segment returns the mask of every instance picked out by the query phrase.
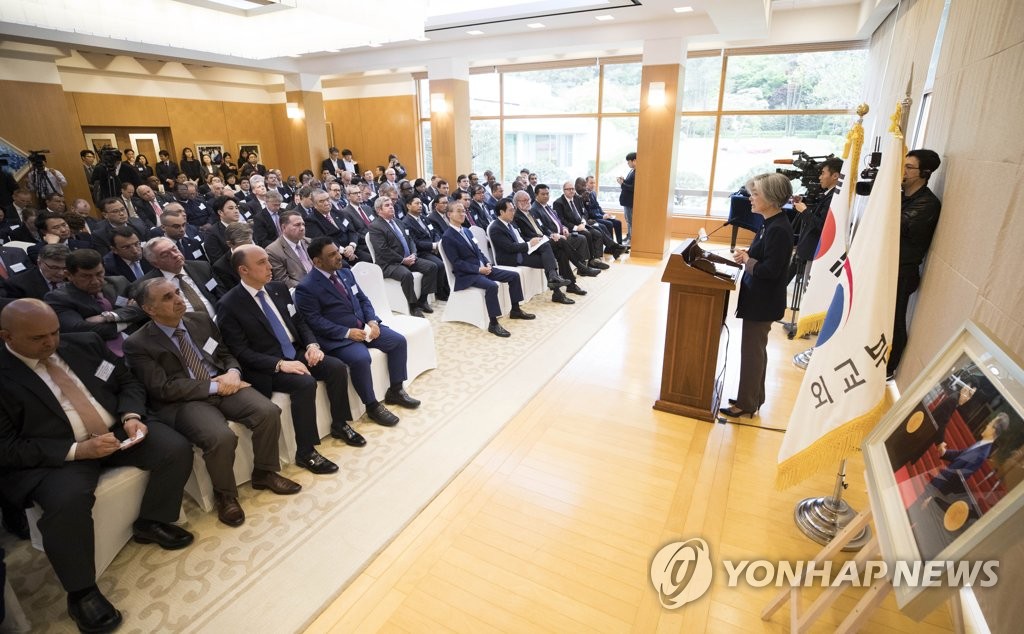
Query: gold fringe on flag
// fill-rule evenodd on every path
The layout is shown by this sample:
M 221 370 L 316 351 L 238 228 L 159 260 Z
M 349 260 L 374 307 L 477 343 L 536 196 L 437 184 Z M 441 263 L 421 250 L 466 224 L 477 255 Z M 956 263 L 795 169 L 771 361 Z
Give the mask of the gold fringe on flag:
M 828 311 L 825 311 L 807 315 L 801 314 L 798 319 L 796 332 L 793 338 L 798 338 L 807 335 L 820 332 L 820 331 Z
M 776 489 L 783 490 L 825 470 L 834 471 L 835 465 L 859 448 L 864 438 L 887 411 L 890 405 L 889 400 L 884 393 L 879 402 L 867 412 L 828 432 L 809 446 L 778 465 L 775 483 Z
M 852 202 L 859 173 L 858 168 L 860 161 L 864 138 L 864 132 L 862 124 L 865 116 L 869 111 L 869 106 L 865 103 L 861 103 L 856 110 L 859 117 L 847 134 L 847 138 L 842 157 L 844 161 L 844 171 L 848 173 L 844 186 L 849 202 Z

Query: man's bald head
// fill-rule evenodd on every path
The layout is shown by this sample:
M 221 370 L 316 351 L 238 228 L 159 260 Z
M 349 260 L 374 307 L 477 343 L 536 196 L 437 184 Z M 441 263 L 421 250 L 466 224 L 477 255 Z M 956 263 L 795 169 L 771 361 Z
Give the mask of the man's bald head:
M 267 253 L 262 247 L 254 244 L 248 244 L 237 248 L 232 254 L 231 265 L 238 273 L 242 281 L 253 288 L 262 289 L 264 285 L 272 279 L 272 270 Z
M 59 321 L 53 309 L 41 300 L 30 298 L 16 300 L 5 307 L 0 315 L 0 338 L 15 352 L 25 357 L 40 360 L 48 358 L 55 352 L 59 343 Z

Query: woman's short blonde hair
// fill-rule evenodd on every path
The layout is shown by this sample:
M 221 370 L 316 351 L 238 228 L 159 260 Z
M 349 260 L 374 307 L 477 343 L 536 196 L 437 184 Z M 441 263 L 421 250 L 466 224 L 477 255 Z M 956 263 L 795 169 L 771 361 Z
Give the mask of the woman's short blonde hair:
M 768 203 L 777 208 L 781 208 L 792 197 L 792 187 L 789 179 L 781 173 L 763 173 L 752 178 L 747 184 L 747 189 L 756 188 L 760 196 Z

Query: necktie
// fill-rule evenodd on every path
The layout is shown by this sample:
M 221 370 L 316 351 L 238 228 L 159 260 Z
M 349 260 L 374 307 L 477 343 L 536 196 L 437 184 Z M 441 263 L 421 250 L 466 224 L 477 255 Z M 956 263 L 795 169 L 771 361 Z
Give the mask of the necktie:
M 140 279 L 144 276 L 141 266 L 139 262 L 131 262 L 131 268 L 132 272 L 135 277 L 134 281 Z
M 476 226 L 476 223 L 473 218 L 472 213 L 468 213 L 467 212 L 466 217 L 469 222 L 471 226 Z
M 363 209 L 361 205 L 356 205 L 360 216 L 366 225 L 369 226 L 371 222 L 366 214 Z
M 340 292 L 343 297 L 351 303 L 354 304 L 354 300 L 350 298 L 345 286 L 341 283 L 339 278 L 334 274 L 332 274 L 329 279 L 336 289 Z M 362 321 L 356 318 L 357 328 L 363 328 L 364 325 Z M 354 305 L 353 307 L 353 314 L 354 312 Z
M 393 219 L 388 223 L 401 242 L 403 250 L 405 256 L 409 256 L 410 252 L 408 244 L 403 234 L 399 229 Z
M 294 360 L 296 352 L 294 347 L 282 322 L 277 316 L 267 300 L 265 290 L 260 290 L 257 294 L 261 307 L 271 326 L 272 330 L 280 345 L 285 358 L 289 360 Z
M 56 291 L 57 289 L 58 291 L 61 286 L 61 284 L 57 282 L 49 282 L 51 289 L 52 290 Z
M 174 329 L 174 336 L 187 368 L 191 371 L 193 378 L 197 380 L 208 381 L 212 378 L 196 351 L 186 337 L 186 331 L 181 327 Z
M 271 213 L 270 215 L 272 219 L 272 224 L 275 231 L 275 235 L 280 236 L 280 232 L 279 215 L 278 213 Z
M 158 203 L 154 200 L 150 203 L 157 218 L 158 219 L 162 212 L 162 211 Z
M 209 312 L 206 307 L 201 297 L 193 287 L 184 278 L 183 274 L 178 273 L 175 277 L 178 281 L 179 288 L 191 306 L 193 311 L 202 313 L 209 316 Z
M 510 223 L 506 225 L 510 234 L 511 234 L 515 242 L 519 243 L 523 241 L 518 232 L 513 225 Z
M 552 210 L 549 206 L 545 205 L 544 208 L 551 218 L 555 223 L 557 227 L 559 232 L 561 232 L 562 226 L 560 220 L 556 214 Z
M 116 355 L 120 357 L 124 357 L 123 346 L 123 339 L 118 332 L 114 338 L 106 341 L 107 348 Z M 109 312 L 114 309 L 108 299 L 100 293 L 95 296 L 97 304 L 102 312 Z
M 104 422 L 103 417 L 89 399 L 85 391 L 78 386 L 69 374 L 54 362 L 51 357 L 40 361 L 46 368 L 52 381 L 56 384 L 65 398 L 69 401 L 80 418 L 87 432 L 93 435 L 99 435 L 106 434 L 109 430 Z
M 569 199 L 568 200 L 570 207 L 574 213 L 574 214 L 579 215 L 579 213 L 574 204 L 575 197 Z
M 312 266 L 307 253 L 301 244 L 297 244 L 295 247 L 298 257 L 304 268 L 307 273 L 311 270 Z
M 132 203 L 130 199 L 124 198 L 123 197 L 123 201 L 128 212 L 130 218 L 137 218 L 137 214 Z
M 333 227 L 337 228 L 337 225 L 331 213 L 329 213 L 325 215 L 325 216 L 328 221 Z

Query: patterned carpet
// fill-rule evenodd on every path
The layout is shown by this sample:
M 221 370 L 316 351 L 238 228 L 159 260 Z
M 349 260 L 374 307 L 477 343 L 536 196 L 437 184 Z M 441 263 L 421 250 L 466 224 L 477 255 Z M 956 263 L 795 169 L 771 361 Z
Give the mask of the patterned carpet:
M 298 496 L 281 497 L 243 485 L 239 494 L 248 519 L 236 530 L 217 523 L 215 513 L 204 513 L 186 497 L 187 524 L 197 539 L 187 550 L 172 552 L 129 542 L 99 580 L 100 588 L 125 615 L 122 632 L 291 632 L 301 630 L 440 491 L 629 298 L 657 269 L 624 261 L 596 278 L 583 278 L 581 285 L 590 292 L 572 307 L 550 303 L 550 293 L 536 297 L 523 308 L 538 315 L 535 321 L 501 320 L 513 337 L 504 340 L 465 324 L 441 321 L 443 305 L 431 316 L 438 352 L 438 368 L 419 376 L 407 389 L 424 404 L 415 411 L 396 409 L 403 421 L 393 429 L 359 421 L 353 426 L 367 438 L 367 447 L 355 449 L 327 437 L 319 450 L 341 466 L 336 476 L 316 476 L 290 465 L 283 472 L 305 487 Z M 76 632 L 65 612 L 65 597 L 44 554 L 3 534 L 10 579 L 35 632 Z

